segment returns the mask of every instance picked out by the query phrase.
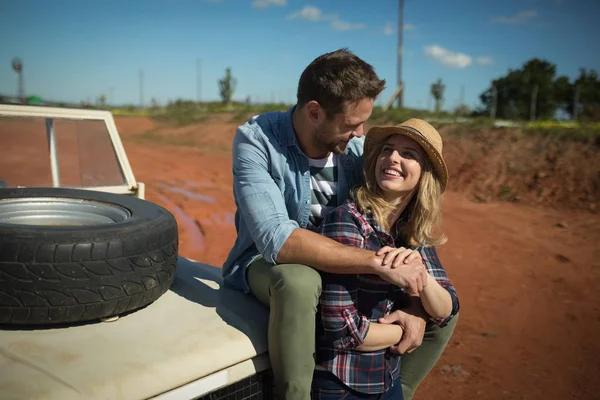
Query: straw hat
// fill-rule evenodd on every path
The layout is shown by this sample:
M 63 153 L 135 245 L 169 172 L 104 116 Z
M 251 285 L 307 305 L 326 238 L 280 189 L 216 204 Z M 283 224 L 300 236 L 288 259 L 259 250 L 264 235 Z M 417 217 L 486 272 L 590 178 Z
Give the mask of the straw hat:
M 442 149 L 443 145 L 441 136 L 436 129 L 427 122 L 420 119 L 412 118 L 398 125 L 392 126 L 376 126 L 370 129 L 366 135 L 364 146 L 364 153 L 368 154 L 381 142 L 393 135 L 403 135 L 409 137 L 421 146 L 429 158 L 432 164 L 435 173 L 440 180 L 442 192 L 446 189 L 448 178 L 448 171 L 442 155 Z

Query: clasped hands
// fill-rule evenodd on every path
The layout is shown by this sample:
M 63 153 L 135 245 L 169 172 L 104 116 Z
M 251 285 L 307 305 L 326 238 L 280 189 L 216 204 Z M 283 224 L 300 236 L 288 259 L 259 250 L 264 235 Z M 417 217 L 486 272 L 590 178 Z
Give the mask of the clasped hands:
M 380 275 L 384 279 L 405 289 L 408 294 L 416 297 L 426 287 L 428 274 L 423 263 L 422 257 L 418 251 L 404 248 L 393 248 L 386 245 L 376 253 L 377 257 L 382 257 Z M 421 345 L 424 335 L 426 323 L 426 315 L 421 306 L 413 301 L 407 310 L 397 310 L 379 319 L 377 323 L 386 324 L 396 323 L 402 327 L 403 333 L 399 342 L 389 348 L 391 352 L 398 354 L 410 353 Z

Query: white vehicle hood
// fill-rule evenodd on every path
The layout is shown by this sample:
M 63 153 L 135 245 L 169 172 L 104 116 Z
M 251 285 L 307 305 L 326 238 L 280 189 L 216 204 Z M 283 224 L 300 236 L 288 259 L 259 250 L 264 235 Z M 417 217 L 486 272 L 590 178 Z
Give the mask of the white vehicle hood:
M 251 297 L 240 292 L 222 288 L 221 269 L 179 257 L 175 281 L 171 288 L 155 302 L 114 322 L 93 323 L 67 327 L 34 330 L 6 328 L 0 331 L 0 391 L 2 399 L 111 399 L 145 399 L 154 397 L 215 373 L 226 373 L 220 376 L 220 384 L 226 384 L 266 368 L 268 310 Z M 243 367 L 227 378 L 226 372 L 237 365 Z M 256 362 L 258 354 L 262 360 L 262 364 Z

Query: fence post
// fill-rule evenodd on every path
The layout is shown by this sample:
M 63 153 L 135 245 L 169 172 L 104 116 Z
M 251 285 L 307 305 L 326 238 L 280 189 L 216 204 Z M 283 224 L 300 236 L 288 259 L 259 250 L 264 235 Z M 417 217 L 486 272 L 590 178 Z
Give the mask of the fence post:
M 576 121 L 578 120 L 578 110 L 580 91 L 580 86 L 578 83 L 576 86 L 574 99 L 573 110 L 573 120 Z
M 530 120 L 535 120 L 536 118 L 536 108 L 539 85 L 536 84 L 533 89 L 531 97 L 530 114 Z
M 491 114 L 491 118 L 494 120 L 496 118 L 497 98 L 497 90 L 495 86 L 496 85 L 492 85 L 492 99 Z

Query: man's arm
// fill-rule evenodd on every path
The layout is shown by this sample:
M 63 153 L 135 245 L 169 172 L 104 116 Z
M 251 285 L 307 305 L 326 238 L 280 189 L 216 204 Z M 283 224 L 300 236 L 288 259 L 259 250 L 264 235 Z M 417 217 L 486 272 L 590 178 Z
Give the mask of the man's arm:
M 251 236 L 258 250 L 268 262 L 275 263 L 278 252 L 285 241 L 298 226 L 297 222 L 289 218 L 284 199 L 279 188 L 270 174 L 270 159 L 264 137 L 258 125 L 244 125 L 237 129 L 232 147 L 233 169 L 233 187 L 236 203 L 241 216 L 248 228 Z
M 376 256 L 374 252 L 354 247 L 350 247 L 342 244 L 322 235 L 306 229 L 298 228 L 293 231 L 282 247 L 277 258 L 277 263 L 296 263 L 309 265 L 316 269 L 326 272 L 340 274 L 377 274 L 380 268 L 383 257 Z
M 298 263 L 308 265 L 326 272 L 343 273 L 376 273 L 383 257 L 378 257 L 371 251 L 345 246 L 333 240 L 308 230 L 300 228 L 297 222 L 289 218 L 284 199 L 279 188 L 270 174 L 270 157 L 259 133 L 253 130 L 259 127 L 239 127 L 234 139 L 233 150 L 233 176 L 237 205 L 259 251 L 269 263 Z

